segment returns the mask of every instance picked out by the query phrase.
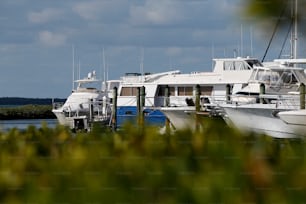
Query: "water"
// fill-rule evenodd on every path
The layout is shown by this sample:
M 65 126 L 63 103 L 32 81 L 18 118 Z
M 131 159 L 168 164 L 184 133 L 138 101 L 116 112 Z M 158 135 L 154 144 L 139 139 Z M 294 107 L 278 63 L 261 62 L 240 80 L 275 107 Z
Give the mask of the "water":
M 17 128 L 18 129 L 23 130 L 27 129 L 29 125 L 35 126 L 35 127 L 39 128 L 41 127 L 43 123 L 47 123 L 47 126 L 50 128 L 54 128 L 58 123 L 57 119 L 24 119 L 22 120 L 0 120 L 0 130 L 9 130 L 13 128 Z

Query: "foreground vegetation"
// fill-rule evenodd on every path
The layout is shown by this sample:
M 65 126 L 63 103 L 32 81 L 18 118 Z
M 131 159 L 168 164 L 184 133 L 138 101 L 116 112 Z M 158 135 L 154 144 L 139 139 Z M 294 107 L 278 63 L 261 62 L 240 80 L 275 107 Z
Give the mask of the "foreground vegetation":
M 0 133 L 0 203 L 303 203 L 306 199 L 306 176 L 305 143 L 300 140 L 274 140 L 269 137 L 250 134 L 243 135 L 219 122 L 205 121 L 205 128 L 198 132 L 194 133 L 189 130 L 179 131 L 173 134 L 161 133 L 153 127 L 142 129 L 129 125 L 124 126 L 122 130 L 114 133 L 102 127 L 95 126 L 92 132 L 72 134 L 69 130 L 61 126 L 51 129 L 45 125 L 40 129 L 30 126 L 24 131 L 13 129 L 8 132 Z

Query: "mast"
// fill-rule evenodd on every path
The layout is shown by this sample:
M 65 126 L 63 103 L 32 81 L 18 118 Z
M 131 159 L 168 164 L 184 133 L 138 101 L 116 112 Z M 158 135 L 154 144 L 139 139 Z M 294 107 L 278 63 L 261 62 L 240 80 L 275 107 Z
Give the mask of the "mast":
M 297 37 L 298 29 L 298 24 L 297 20 L 298 10 L 298 0 L 294 0 L 296 1 L 292 1 L 292 6 L 291 4 L 292 12 L 292 19 L 294 28 L 292 29 L 291 36 L 291 57 L 292 59 L 296 59 L 297 57 L 297 43 L 298 35 Z
M 241 23 L 241 28 L 240 33 L 241 31 L 240 38 L 241 38 L 240 41 L 240 49 L 241 53 L 240 51 L 240 56 L 243 57 L 243 26 Z
M 142 46 L 141 51 L 140 56 L 141 54 L 140 59 L 140 71 L 142 78 L 142 83 L 144 78 L 143 76 L 144 74 L 144 49 Z
M 251 53 L 252 58 L 253 56 L 253 29 L 251 25 L 250 30 L 250 41 Z
M 104 87 L 104 92 L 105 92 L 107 88 L 106 87 L 106 68 L 105 55 L 104 46 L 103 48 L 102 56 L 103 58 L 103 67 L 104 71 L 103 69 L 104 75 L 103 73 Z
M 75 58 L 74 60 L 75 55 L 74 50 L 74 45 L 72 45 L 72 90 L 74 90 L 74 84 L 75 78 L 74 80 L 75 75 L 74 70 L 75 65 L 74 64 Z

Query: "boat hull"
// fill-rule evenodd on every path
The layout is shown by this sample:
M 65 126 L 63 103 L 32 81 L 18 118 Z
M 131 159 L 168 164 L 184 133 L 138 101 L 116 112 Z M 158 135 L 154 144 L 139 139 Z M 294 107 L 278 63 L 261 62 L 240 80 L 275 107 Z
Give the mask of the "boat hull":
M 137 107 L 135 106 L 121 106 L 117 108 L 117 126 L 120 127 L 126 123 L 138 124 L 137 123 L 137 117 L 138 119 L 137 111 Z M 144 121 L 145 125 L 161 126 L 161 127 L 165 125 L 166 118 L 165 116 L 160 110 L 152 108 L 147 107 L 143 109 L 144 117 Z
M 230 125 L 235 127 L 244 132 L 255 132 L 261 134 L 265 134 L 277 138 L 297 138 L 302 136 L 297 133 L 285 122 L 279 118 L 278 113 L 286 110 L 282 109 L 272 108 L 271 106 L 264 108 L 260 107 L 256 107 L 256 105 L 251 104 L 249 105 L 238 106 L 232 105 L 223 106 L 225 113 L 226 113 L 224 117 L 226 122 Z
M 174 129 L 184 129 L 189 128 L 194 129 L 195 127 L 195 116 L 196 110 L 195 112 L 195 107 L 162 107 L 161 110 L 169 120 Z
M 306 110 L 301 110 L 287 111 L 279 112 L 278 115 L 282 121 L 284 121 L 288 126 L 293 131 L 297 133 L 302 135 L 306 135 Z

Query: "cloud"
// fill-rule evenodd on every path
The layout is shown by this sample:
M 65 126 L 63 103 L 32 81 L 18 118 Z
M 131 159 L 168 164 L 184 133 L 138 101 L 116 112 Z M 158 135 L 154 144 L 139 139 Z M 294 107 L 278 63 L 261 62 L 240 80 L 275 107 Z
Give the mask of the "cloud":
M 166 54 L 169 56 L 177 56 L 181 54 L 182 52 L 182 48 L 176 47 L 171 47 L 166 49 Z
M 144 5 L 135 5 L 131 6 L 130 11 L 130 22 L 135 25 L 144 25 L 148 24 L 155 25 L 165 25 L 172 24 L 176 22 L 179 22 L 183 17 L 181 7 L 180 8 L 181 3 L 176 1 L 170 0 L 157 1 L 155 0 L 147 0 Z
M 116 21 L 120 20 L 124 20 L 123 16 L 127 16 L 128 12 L 129 5 L 132 3 L 128 0 L 115 0 L 109 1 L 93 0 L 91 1 L 82 2 L 76 3 L 73 7 L 72 5 L 72 10 L 76 13 L 82 18 L 86 20 L 101 20 L 104 22 L 108 21 L 114 23 L 113 19 L 114 20 Z
M 92 1 L 90 2 L 84 2 L 76 4 L 73 8 L 73 9 L 78 15 L 87 20 L 96 19 L 96 17 L 99 12 L 101 6 L 101 2 L 96 1 Z
M 37 24 L 45 23 L 51 21 L 58 20 L 62 18 L 63 12 L 59 9 L 49 8 L 45 8 L 47 9 L 44 9 L 39 12 L 31 12 L 28 14 L 28 18 L 29 22 L 34 23 L 39 23 Z
M 62 34 L 57 33 L 53 33 L 49 31 L 43 31 L 39 32 L 39 41 L 46 46 L 55 47 L 60 46 L 64 44 L 65 44 L 66 40 L 66 36 Z

